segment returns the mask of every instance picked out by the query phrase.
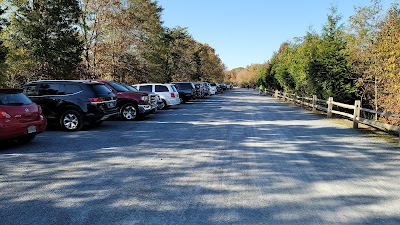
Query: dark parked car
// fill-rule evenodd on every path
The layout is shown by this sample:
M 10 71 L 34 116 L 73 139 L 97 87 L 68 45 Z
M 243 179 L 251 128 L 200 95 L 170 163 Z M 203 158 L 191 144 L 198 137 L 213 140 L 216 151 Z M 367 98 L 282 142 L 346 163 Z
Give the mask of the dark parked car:
M 24 87 L 24 92 L 33 101 L 41 106 L 44 114 L 49 121 L 59 123 L 62 128 L 68 131 L 77 131 L 81 129 L 85 123 L 92 125 L 98 125 L 111 116 L 118 114 L 118 109 L 116 106 L 116 97 L 104 84 L 93 81 L 81 81 L 77 80 L 73 81 L 57 80 L 52 81 L 48 80 L 42 80 L 29 83 Z
M 34 139 L 36 135 L 42 132 L 46 129 L 47 123 L 42 111 L 41 107 L 31 101 L 27 96 L 22 93 L 24 91 L 21 89 L 0 89 L 0 141 L 8 140 L 12 139 L 16 139 L 22 142 L 28 142 Z
M 184 103 L 190 100 L 195 98 L 195 87 L 193 83 L 191 82 L 172 82 L 175 86 L 178 91 L 180 97 L 182 102 Z
M 216 84 L 217 92 L 217 93 L 221 94 L 219 93 L 223 93 L 223 88 L 221 84 Z
M 115 82 L 111 81 L 98 81 L 108 86 L 107 87 L 117 96 L 117 105 L 120 109 L 119 113 L 121 118 L 125 120 L 134 120 L 138 118 L 138 116 L 144 116 L 156 112 L 157 108 L 157 101 L 156 96 L 148 93 L 149 92 L 137 91 L 131 91 L 125 87 Z

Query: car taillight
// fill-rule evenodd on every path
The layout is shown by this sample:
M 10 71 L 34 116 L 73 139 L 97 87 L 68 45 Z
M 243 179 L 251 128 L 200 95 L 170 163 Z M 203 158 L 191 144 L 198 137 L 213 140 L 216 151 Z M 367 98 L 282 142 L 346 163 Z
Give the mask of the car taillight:
M 93 103 L 100 103 L 104 101 L 104 99 L 102 98 L 89 98 L 89 101 Z
M 175 98 L 175 95 L 172 91 L 171 94 L 171 98 Z
M 8 113 L 4 111 L 0 111 L 0 119 L 10 119 L 11 117 Z

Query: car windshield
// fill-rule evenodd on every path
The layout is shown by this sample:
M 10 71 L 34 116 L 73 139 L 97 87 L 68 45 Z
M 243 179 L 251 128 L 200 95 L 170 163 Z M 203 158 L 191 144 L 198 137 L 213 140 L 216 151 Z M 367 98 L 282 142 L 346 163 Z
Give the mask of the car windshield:
M 0 105 L 13 106 L 28 105 L 32 104 L 32 102 L 27 96 L 22 93 L 0 93 Z
M 174 84 L 178 87 L 177 88 L 182 90 L 189 89 L 193 89 L 193 87 L 191 83 L 176 83 Z
M 111 85 L 117 92 L 126 92 L 130 90 L 125 87 L 114 82 L 108 82 L 110 86 Z
M 210 83 L 211 86 L 216 86 L 216 83 Z
M 126 88 L 130 91 L 139 91 L 137 89 L 127 84 L 121 84 L 122 86 Z

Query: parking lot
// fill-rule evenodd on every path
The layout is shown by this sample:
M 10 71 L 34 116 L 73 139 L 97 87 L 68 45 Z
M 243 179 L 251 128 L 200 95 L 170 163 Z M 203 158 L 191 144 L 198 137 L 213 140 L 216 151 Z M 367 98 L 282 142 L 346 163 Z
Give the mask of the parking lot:
M 400 154 L 397 147 L 362 135 L 355 130 L 342 127 L 294 106 L 287 105 L 248 89 L 234 89 L 218 95 L 201 99 L 162 110 L 139 121 L 125 121 L 114 119 L 94 128 L 87 128 L 78 132 L 67 132 L 53 128 L 39 135 L 30 144 L 1 146 L 0 153 L 0 224 L 180 224 L 184 225 L 193 224 L 400 224 Z

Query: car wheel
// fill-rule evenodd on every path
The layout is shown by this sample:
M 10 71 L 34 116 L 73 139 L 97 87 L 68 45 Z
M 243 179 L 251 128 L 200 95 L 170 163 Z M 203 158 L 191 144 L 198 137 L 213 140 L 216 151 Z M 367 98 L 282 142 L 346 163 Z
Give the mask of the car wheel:
M 168 108 L 168 106 L 165 100 L 163 100 L 163 105 L 162 109 L 164 109 L 164 110 Z
M 36 136 L 36 134 L 31 134 L 29 135 L 23 136 L 18 138 L 18 140 L 17 138 L 18 142 L 23 143 L 28 143 L 32 141 Z
M 121 118 L 125 120 L 133 120 L 137 119 L 138 115 L 138 107 L 135 105 L 131 103 L 127 103 L 129 104 L 126 104 L 121 107 L 120 114 Z
M 78 131 L 82 129 L 83 125 L 83 121 L 81 113 L 75 110 L 68 110 L 62 114 L 60 118 L 60 124 L 62 128 L 68 131 Z
M 161 100 L 163 101 L 159 104 L 158 109 L 165 109 L 166 105 L 166 104 L 165 100 Z

